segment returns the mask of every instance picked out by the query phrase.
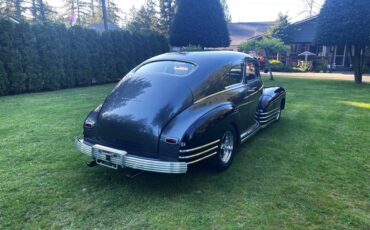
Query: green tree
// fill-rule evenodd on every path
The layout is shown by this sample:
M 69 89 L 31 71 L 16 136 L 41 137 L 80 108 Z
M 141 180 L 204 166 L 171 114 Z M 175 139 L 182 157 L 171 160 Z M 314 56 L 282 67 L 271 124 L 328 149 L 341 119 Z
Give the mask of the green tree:
M 22 65 L 22 61 L 21 56 L 19 50 L 23 48 L 24 44 L 23 45 L 22 37 L 17 35 L 16 30 L 17 25 L 7 20 L 1 20 L 0 23 L 1 32 L 0 33 L 0 61 L 2 61 L 5 69 L 8 81 L 8 93 L 13 94 L 22 93 L 26 91 L 26 83 L 25 85 L 26 77 Z
M 206 47 L 227 47 L 231 43 L 223 9 L 219 0 L 205 0 L 201 1 L 197 0 L 178 0 L 178 6 L 170 32 L 170 41 L 171 45 L 181 47 L 191 45 L 197 45 L 203 48 Z
M 79 25 L 86 25 L 89 18 L 91 14 L 90 9 L 91 11 L 91 6 L 88 4 L 92 3 L 85 0 L 64 0 L 64 9 L 63 16 L 66 22 L 70 23 L 71 16 L 76 18 L 76 24 Z
M 43 89 L 48 90 L 55 90 L 61 88 L 61 81 L 65 78 L 65 74 L 63 66 L 63 53 L 59 51 L 63 48 L 61 47 L 62 43 L 59 36 L 57 32 L 57 28 L 51 24 L 48 23 L 44 25 L 35 25 L 34 30 L 38 43 L 39 62 L 41 69 L 41 73 L 43 85 Z
M 224 10 L 225 18 L 226 22 L 230 23 L 232 21 L 232 17 L 230 13 L 228 5 L 227 0 L 221 0 L 221 4 L 222 4 Z
M 25 74 L 26 74 L 25 85 L 27 92 L 37 91 L 41 90 L 43 85 L 42 83 L 42 79 L 40 75 L 41 69 L 39 64 L 39 60 L 37 49 L 37 41 L 35 36 L 29 24 L 24 22 L 22 22 L 15 27 L 16 37 L 20 38 L 20 43 L 15 46 L 19 48 L 18 49 L 21 59 L 21 64 Z
M 8 93 L 8 83 L 7 72 L 6 72 L 2 62 L 0 60 L 0 96 L 5 95 Z
M 370 13 L 369 0 L 327 0 L 324 4 L 319 15 L 317 29 L 317 35 L 316 39 L 317 43 L 325 45 L 347 45 L 348 49 L 347 48 L 353 66 L 355 82 L 359 84 L 362 83 L 362 79 L 364 64 L 366 46 L 369 46 L 370 42 Z
M 291 43 L 292 39 L 292 35 L 293 29 L 289 21 L 288 15 L 284 15 L 280 13 L 278 16 L 278 18 L 274 24 L 270 27 L 269 27 L 267 32 L 265 36 L 270 37 L 278 38 L 286 44 L 287 44 Z
M 90 38 L 87 35 L 86 30 L 78 26 L 76 26 L 72 28 L 71 27 L 70 31 L 72 35 L 71 38 L 71 47 L 72 51 L 71 54 L 71 58 L 73 65 L 73 74 L 76 80 L 76 85 L 80 86 L 84 86 L 92 84 L 92 72 L 88 56 L 89 52 L 87 44 Z
M 239 46 L 239 50 L 240 50 L 247 53 L 251 51 L 264 52 L 266 59 L 266 66 L 269 72 L 270 76 L 270 80 L 273 80 L 273 76 L 269 62 L 271 55 L 281 52 L 289 50 L 289 46 L 285 45 L 281 40 L 277 38 L 273 38 L 263 37 L 260 41 L 253 40 L 241 43 Z
M 170 32 L 170 28 L 174 18 L 176 5 L 176 0 L 159 0 L 159 12 L 158 23 L 159 27 L 158 32 L 167 37 L 168 37 Z
M 122 11 L 121 10 L 118 6 L 116 2 L 117 1 L 111 0 L 107 0 L 107 14 L 110 22 L 117 24 L 119 24 L 120 23 L 122 19 L 120 15 L 121 15 Z
M 153 27 L 153 22 L 156 18 L 155 11 L 154 12 L 150 10 L 144 6 L 142 6 L 138 11 L 134 8 L 131 9 L 131 18 L 126 27 L 129 31 L 134 32 L 140 32 L 147 33 L 156 29 L 154 28 Z

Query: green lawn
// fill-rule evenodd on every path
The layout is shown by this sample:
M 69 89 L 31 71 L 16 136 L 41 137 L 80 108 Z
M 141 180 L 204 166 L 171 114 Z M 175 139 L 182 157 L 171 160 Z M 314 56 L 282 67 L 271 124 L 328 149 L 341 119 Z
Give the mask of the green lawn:
M 94 228 L 205 229 L 282 229 L 370 229 L 370 84 L 356 85 L 351 82 L 279 78 L 273 82 L 266 80 L 266 85 L 277 84 L 285 87 L 287 91 L 287 104 L 281 121 L 262 131 L 242 146 L 231 167 L 223 173 L 215 173 L 203 167 L 194 167 L 187 175 L 169 175 L 145 173 L 133 180 L 126 179 L 124 170 L 116 171 L 101 167 L 89 168 L 84 165 L 88 158 L 77 152 L 73 144 L 74 137 L 80 135 L 84 116 L 101 102 L 114 85 L 109 85 L 6 97 L 0 97 L 0 229 L 41 228 Z

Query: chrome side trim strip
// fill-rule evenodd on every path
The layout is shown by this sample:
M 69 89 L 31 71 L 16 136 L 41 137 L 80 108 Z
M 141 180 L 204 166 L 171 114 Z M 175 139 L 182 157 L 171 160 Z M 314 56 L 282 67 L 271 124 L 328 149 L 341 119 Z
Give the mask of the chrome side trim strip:
M 179 156 L 179 159 L 187 159 L 196 157 L 204 154 L 210 151 L 214 150 L 218 148 L 218 146 L 215 146 L 211 148 L 196 154 L 188 156 Z
M 259 122 L 255 122 L 255 124 L 251 126 L 251 127 L 246 130 L 248 131 L 246 131 L 240 135 L 240 139 L 243 139 L 244 137 L 250 135 L 248 134 L 255 132 L 253 131 L 257 129 L 259 124 L 257 123 Z
M 268 115 L 274 112 L 275 112 L 281 108 L 276 108 L 272 110 L 264 113 L 261 113 L 257 112 L 258 115 Z
M 245 137 L 241 139 L 241 141 L 242 143 L 251 137 L 259 131 L 261 127 L 261 125 L 258 125 L 257 128 Z
M 240 104 L 238 107 L 241 107 L 252 103 L 256 101 L 248 101 L 248 102 Z
M 272 117 L 263 121 L 260 121 L 261 126 L 262 125 L 265 125 L 270 123 L 276 119 L 275 115 L 274 117 L 273 115 Z
M 210 154 L 199 159 L 192 161 L 186 164 L 188 164 L 189 165 L 195 163 L 196 163 L 210 157 L 217 154 L 217 152 L 214 152 Z
M 212 142 L 201 146 L 190 149 L 180 150 L 180 153 L 183 153 L 190 152 L 204 148 L 217 143 L 221 140 L 219 139 L 217 140 Z
M 272 117 L 277 115 L 279 112 L 280 111 L 275 111 L 275 112 L 270 114 L 266 116 L 261 116 L 257 115 L 256 118 L 258 118 L 260 120 L 268 119 Z
M 213 94 L 209 95 L 199 99 L 193 103 L 195 104 L 199 103 L 214 96 L 221 94 L 225 92 L 227 92 L 241 87 L 245 85 L 241 83 L 240 83 L 233 85 L 229 86 L 229 88 L 225 88 L 225 90 L 222 90 Z

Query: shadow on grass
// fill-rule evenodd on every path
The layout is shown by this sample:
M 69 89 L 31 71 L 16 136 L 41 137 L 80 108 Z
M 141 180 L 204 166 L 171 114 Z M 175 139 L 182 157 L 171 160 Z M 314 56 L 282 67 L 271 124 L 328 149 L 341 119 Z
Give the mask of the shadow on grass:
M 100 167 L 89 169 L 91 172 L 85 180 L 94 188 L 97 193 L 123 189 L 133 196 L 138 197 L 150 197 L 153 199 L 158 199 L 164 196 L 169 199 L 204 191 L 233 192 L 238 192 L 242 188 L 248 188 L 251 193 L 260 192 L 260 188 L 255 183 L 261 184 L 270 183 L 271 178 L 276 171 L 279 171 L 282 161 L 290 161 L 286 157 L 278 156 L 279 152 L 274 152 L 274 146 L 269 146 L 268 151 L 264 152 L 259 149 L 267 142 L 279 142 L 283 142 L 292 136 L 289 130 L 302 124 L 283 117 L 279 123 L 275 123 L 265 129 L 263 129 L 240 147 L 232 165 L 227 171 L 221 172 L 215 172 L 209 166 L 207 161 L 191 166 L 186 174 L 175 175 L 145 172 L 134 179 L 129 179 L 125 176 L 128 171 L 127 169 L 123 169 L 116 171 Z M 288 125 L 288 130 L 281 132 L 282 128 Z M 243 183 L 239 189 L 236 184 Z M 268 164 L 268 168 L 260 167 Z M 110 198 L 114 199 L 114 195 Z M 303 129 L 306 127 L 299 127 Z

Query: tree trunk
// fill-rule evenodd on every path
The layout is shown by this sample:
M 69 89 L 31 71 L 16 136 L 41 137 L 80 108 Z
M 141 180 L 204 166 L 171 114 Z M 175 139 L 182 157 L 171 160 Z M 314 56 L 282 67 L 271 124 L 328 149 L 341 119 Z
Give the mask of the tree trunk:
M 37 11 L 36 0 L 32 0 L 32 6 L 31 10 L 34 21 L 38 20 L 37 19 Z
M 95 11 L 94 4 L 94 0 L 91 0 L 90 5 L 92 15 L 91 15 L 93 20 L 95 20 Z
M 38 0 L 39 2 L 40 13 L 41 19 L 44 23 L 46 20 L 45 8 L 44 4 L 42 0 Z
M 266 58 L 266 66 L 268 70 L 270 76 L 270 80 L 274 80 L 274 79 L 271 68 L 269 61 L 270 59 L 269 53 L 266 51 L 265 50 Z
M 272 72 L 271 67 L 268 63 L 268 69 L 270 77 L 270 80 L 274 80 L 274 78 Z
M 102 6 L 102 10 L 103 18 L 104 26 L 105 30 L 108 30 L 108 19 L 107 15 L 106 4 L 105 0 L 101 0 Z
M 18 20 L 22 19 L 21 18 L 21 11 L 22 13 L 21 4 L 21 0 L 15 0 L 16 15 Z
M 76 1 L 77 9 L 77 24 L 80 25 L 81 25 L 80 12 L 80 4 L 79 0 Z
M 352 59 L 353 63 L 354 78 L 355 82 L 355 83 L 360 84 L 362 83 L 363 67 L 364 61 L 364 55 L 365 49 L 359 45 L 355 45 L 354 48 L 354 54 Z

